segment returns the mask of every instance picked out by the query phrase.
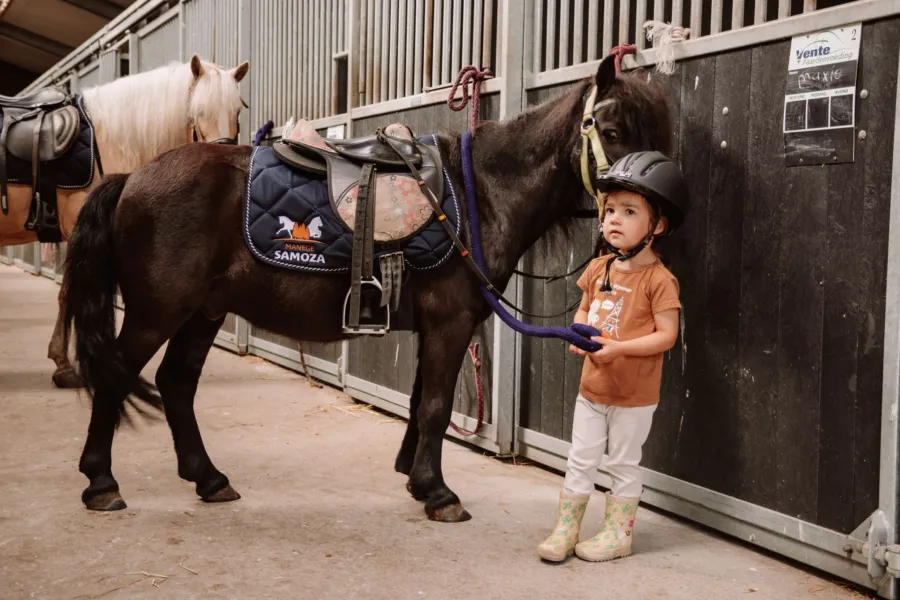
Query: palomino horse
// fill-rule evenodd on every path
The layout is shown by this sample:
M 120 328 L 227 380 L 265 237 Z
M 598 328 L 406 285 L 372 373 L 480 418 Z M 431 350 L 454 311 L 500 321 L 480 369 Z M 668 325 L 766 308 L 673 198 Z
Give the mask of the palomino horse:
M 189 63 L 174 63 L 143 73 L 132 75 L 83 91 L 83 102 L 94 128 L 97 148 L 104 173 L 130 173 L 163 152 L 192 141 L 215 141 L 237 144 L 238 118 L 243 105 L 238 84 L 248 73 L 248 61 L 228 71 L 194 55 Z M 37 241 L 37 232 L 26 230 L 25 225 L 32 199 L 32 188 L 28 185 L 10 184 L 9 215 L 0 215 L 0 245 L 13 245 Z M 81 381 L 69 363 L 61 309 L 47 353 L 56 364 L 53 380 L 58 387 L 81 387 Z M 80 210 L 92 188 L 100 183 L 96 165 L 91 188 L 71 190 L 59 189 L 57 195 L 59 221 L 63 239 L 70 236 Z M 61 308 L 64 300 L 60 295 Z
M 126 507 L 111 469 L 111 450 L 115 429 L 129 404 L 141 413 L 163 409 L 174 440 L 180 477 L 195 483 L 197 494 L 207 502 L 239 499 L 226 476 L 215 467 L 204 448 L 193 407 L 199 377 L 215 337 L 228 312 L 239 314 L 255 325 L 302 341 L 332 342 L 343 339 L 342 306 L 350 282 L 346 274 L 287 272 L 259 262 L 248 249 L 242 235 L 243 197 L 247 184 L 251 148 L 204 145 L 170 151 L 128 176 L 111 176 L 91 194 L 70 242 L 64 285 L 67 289 L 66 326 L 75 326 L 77 365 L 93 401 L 91 419 L 79 469 L 91 481 L 81 498 L 89 509 L 110 510 Z M 520 257 L 553 225 L 566 218 L 584 197 L 580 167 L 582 125 L 595 123 L 606 160 L 612 161 L 641 148 L 670 152 L 673 124 L 664 96 L 640 74 L 617 75 L 611 56 L 601 63 L 595 76 L 573 86 L 566 94 L 504 122 L 486 122 L 473 133 L 471 154 L 486 273 L 501 291 L 506 286 Z M 411 289 L 414 327 L 420 337 L 418 364 L 406 433 L 394 469 L 408 475 L 407 488 L 431 519 L 452 522 L 471 518 L 442 476 L 442 442 L 451 418 L 454 386 L 475 327 L 491 313 L 479 289 L 480 281 L 458 253 L 437 268 L 411 272 L 403 285 Z M 463 191 L 461 137 L 442 133 L 436 137 L 443 162 L 458 194 Z M 168 346 L 156 377 L 156 391 L 139 372 L 167 340 Z M 117 339 L 113 303 L 117 284 L 127 306 Z M 582 114 L 593 85 L 598 104 L 587 104 L 587 120 Z M 466 227 L 461 235 L 469 246 L 472 238 Z

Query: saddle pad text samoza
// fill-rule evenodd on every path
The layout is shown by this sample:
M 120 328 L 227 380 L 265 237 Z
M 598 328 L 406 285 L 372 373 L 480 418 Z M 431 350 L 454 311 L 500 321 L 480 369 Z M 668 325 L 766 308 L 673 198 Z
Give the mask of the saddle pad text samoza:
M 258 260 L 271 265 L 294 270 L 316 272 L 350 272 L 353 233 L 335 212 L 330 200 L 326 177 L 291 168 L 280 161 L 269 146 L 257 146 L 252 153 L 243 210 L 245 243 Z M 452 241 L 433 215 L 429 222 L 413 236 L 400 242 L 375 243 L 374 252 L 376 273 L 379 255 L 402 250 L 405 264 L 414 269 L 430 269 L 439 266 L 452 254 Z M 458 199 L 445 169 L 442 208 L 458 235 L 460 228 L 460 212 Z M 433 136 L 419 139 L 428 145 L 437 145 Z
M 89 187 L 93 181 L 95 153 L 95 135 L 91 121 L 84 108 L 82 96 L 78 95 L 75 99 L 75 104 L 80 114 L 79 134 L 67 152 L 59 158 L 41 165 L 41 173 L 52 172 L 57 188 L 72 189 L 81 189 Z M 32 185 L 32 168 L 30 163 L 21 160 L 7 153 L 7 170 L 9 183 Z

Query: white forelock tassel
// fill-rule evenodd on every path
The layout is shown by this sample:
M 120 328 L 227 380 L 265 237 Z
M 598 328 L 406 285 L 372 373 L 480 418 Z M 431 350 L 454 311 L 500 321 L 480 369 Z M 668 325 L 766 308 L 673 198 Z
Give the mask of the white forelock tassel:
M 647 39 L 653 42 L 653 46 L 658 52 L 658 58 L 655 71 L 668 75 L 674 72 L 675 44 L 685 41 L 690 36 L 690 29 L 679 26 L 675 26 L 661 21 L 650 20 L 643 24 Z

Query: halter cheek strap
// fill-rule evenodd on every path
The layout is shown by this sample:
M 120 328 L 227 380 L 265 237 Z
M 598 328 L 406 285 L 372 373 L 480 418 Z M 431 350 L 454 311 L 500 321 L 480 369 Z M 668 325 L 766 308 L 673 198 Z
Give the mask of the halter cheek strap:
M 581 161 L 581 173 L 583 185 L 588 193 L 597 200 L 599 208 L 600 204 L 597 192 L 593 185 L 589 163 L 589 150 L 593 155 L 596 166 L 595 174 L 599 174 L 608 170 L 610 166 L 602 146 L 594 114 L 599 110 L 613 103 L 613 99 L 607 99 L 595 104 L 597 93 L 597 86 L 592 86 L 591 92 L 586 100 L 583 113 L 581 129 L 582 142 Z

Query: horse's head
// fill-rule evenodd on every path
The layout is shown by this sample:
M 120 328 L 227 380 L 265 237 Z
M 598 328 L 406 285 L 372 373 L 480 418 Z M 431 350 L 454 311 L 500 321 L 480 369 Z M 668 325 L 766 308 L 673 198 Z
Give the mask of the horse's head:
M 242 108 L 247 106 L 240 94 L 239 83 L 246 75 L 249 69 L 249 63 L 245 61 L 233 69 L 227 70 L 216 65 L 202 60 L 195 54 L 190 63 L 193 79 L 189 109 L 190 125 L 194 141 L 236 144 L 239 131 L 239 115 Z
M 592 84 L 588 88 L 582 120 L 582 142 L 576 153 L 577 162 L 586 188 L 592 192 L 596 187 L 596 177 L 617 160 L 630 153 L 645 150 L 656 150 L 669 155 L 673 145 L 672 121 L 667 102 L 658 86 L 652 85 L 642 73 L 632 73 L 616 76 L 614 56 L 607 56 L 599 65 Z

